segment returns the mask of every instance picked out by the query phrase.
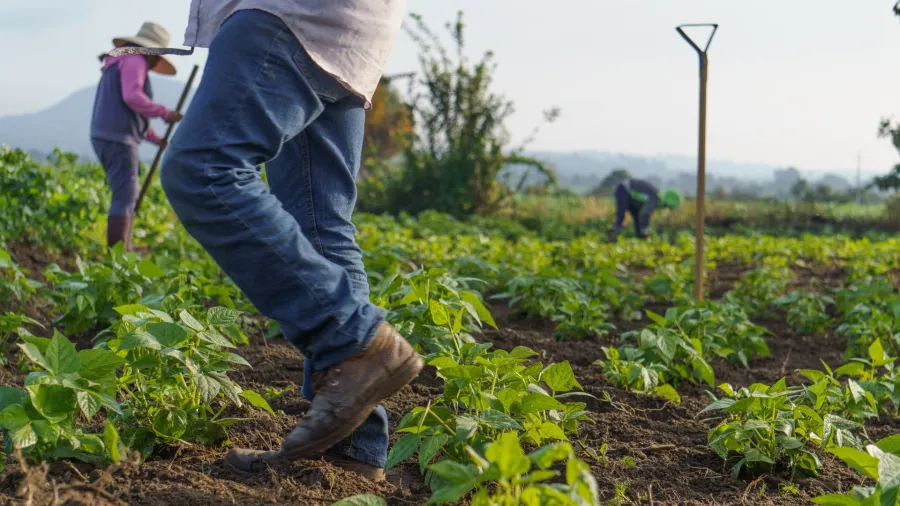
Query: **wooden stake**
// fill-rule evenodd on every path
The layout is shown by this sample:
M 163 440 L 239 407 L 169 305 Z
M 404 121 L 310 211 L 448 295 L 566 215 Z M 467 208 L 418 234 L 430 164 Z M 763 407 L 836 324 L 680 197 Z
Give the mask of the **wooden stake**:
M 159 148 L 143 185 L 140 191 L 134 210 L 134 214 L 136 217 L 151 183 L 156 170 L 160 162 L 163 153 L 174 128 L 174 123 L 169 123 L 164 138 L 164 143 Z M 199 69 L 199 65 L 194 65 L 191 73 L 188 79 L 182 94 L 177 104 L 175 111 L 180 113 L 197 73 Z

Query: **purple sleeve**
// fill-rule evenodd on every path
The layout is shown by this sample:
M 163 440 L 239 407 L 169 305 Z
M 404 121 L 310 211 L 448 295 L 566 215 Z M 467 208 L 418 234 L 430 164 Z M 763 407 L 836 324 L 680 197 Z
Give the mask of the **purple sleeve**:
M 128 55 L 119 62 L 123 99 L 128 106 L 137 113 L 148 118 L 160 117 L 165 118 L 170 114 L 170 110 L 164 106 L 154 102 L 144 93 L 143 89 L 148 72 L 146 60 L 140 55 Z

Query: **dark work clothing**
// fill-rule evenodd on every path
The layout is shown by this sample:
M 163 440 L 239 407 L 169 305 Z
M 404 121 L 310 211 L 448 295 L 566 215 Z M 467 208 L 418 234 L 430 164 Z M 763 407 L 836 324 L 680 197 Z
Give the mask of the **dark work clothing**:
M 132 145 L 138 145 L 146 136 L 150 128 L 150 120 L 134 111 L 125 101 L 121 82 L 121 75 L 118 62 L 114 62 L 104 69 L 96 93 L 91 122 L 90 134 L 92 138 Z M 152 100 L 153 94 L 152 87 L 149 79 L 145 79 L 143 87 L 144 94 Z
M 615 234 L 621 233 L 626 211 L 630 213 L 634 222 L 636 232 L 641 236 L 645 235 L 649 226 L 650 218 L 658 203 L 658 187 L 644 180 L 632 179 L 623 182 L 616 186 L 615 193 L 617 216 L 615 226 Z

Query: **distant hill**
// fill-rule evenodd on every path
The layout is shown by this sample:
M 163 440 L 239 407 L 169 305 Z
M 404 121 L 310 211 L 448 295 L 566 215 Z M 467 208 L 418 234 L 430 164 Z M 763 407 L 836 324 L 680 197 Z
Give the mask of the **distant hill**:
M 64 151 L 74 153 L 86 159 L 96 160 L 90 141 L 89 131 L 96 86 L 92 86 L 80 90 L 70 95 L 58 103 L 42 111 L 20 115 L 0 117 L 0 145 L 4 144 L 35 153 L 48 153 L 57 147 Z M 151 75 L 150 79 L 154 90 L 154 100 L 174 109 L 184 88 L 184 82 L 158 76 Z M 141 159 L 152 160 L 156 153 L 156 147 L 144 142 L 140 149 Z M 164 134 L 166 125 L 162 120 L 154 119 L 151 124 L 160 135 Z M 193 89 L 188 97 L 185 110 L 193 94 Z
M 696 185 L 696 162 L 694 156 L 666 155 L 649 156 L 591 151 L 569 152 L 555 152 L 530 152 L 530 155 L 547 163 L 556 170 L 561 186 L 579 193 L 585 193 L 596 187 L 608 173 L 617 168 L 625 168 L 634 176 L 649 179 L 662 186 L 675 188 L 687 195 L 694 195 Z M 42 159 L 56 147 L 77 154 L 87 160 L 96 160 L 89 138 L 89 125 L 96 87 L 92 86 L 75 92 L 60 102 L 42 111 L 14 116 L 0 117 L 0 144 L 24 149 Z M 786 178 L 779 175 L 786 167 L 755 163 L 741 163 L 724 160 L 707 160 L 707 188 L 711 192 L 721 189 L 728 192 L 738 190 L 758 195 L 785 195 L 796 177 L 806 177 L 812 184 L 825 183 L 835 190 L 845 190 L 854 186 L 844 175 L 853 174 L 852 169 L 813 177 L 801 171 Z M 155 100 L 172 107 L 176 104 L 184 86 L 184 82 L 151 74 Z M 156 147 L 144 142 L 140 149 L 141 158 L 149 162 L 156 153 Z M 161 134 L 165 131 L 165 122 L 155 119 L 152 126 Z M 513 173 L 520 173 L 521 166 L 508 169 Z
M 556 170 L 560 186 L 579 193 L 585 193 L 596 187 L 608 173 L 616 169 L 626 169 L 632 176 L 648 179 L 659 185 L 676 189 L 692 197 L 696 192 L 696 157 L 677 155 L 646 156 L 629 154 L 587 151 L 568 153 L 540 151 L 527 153 L 532 157 L 542 161 Z M 739 190 L 757 195 L 786 195 L 796 178 L 803 177 L 809 180 L 813 185 L 823 183 L 835 190 L 847 190 L 855 185 L 838 172 L 818 175 L 798 171 L 793 181 L 777 177 L 787 167 L 756 163 L 743 163 L 724 160 L 708 159 L 707 164 L 707 188 L 710 193 L 720 189 L 730 192 Z M 511 173 L 521 174 L 522 167 L 511 167 Z M 530 182 L 538 182 L 539 178 L 533 178 Z M 846 174 L 853 171 L 840 171 Z

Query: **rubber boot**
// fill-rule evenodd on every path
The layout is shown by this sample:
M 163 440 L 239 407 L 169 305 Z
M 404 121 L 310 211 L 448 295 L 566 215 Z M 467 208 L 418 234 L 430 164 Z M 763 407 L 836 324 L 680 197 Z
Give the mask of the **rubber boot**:
M 131 243 L 133 216 L 108 216 L 107 227 L 107 245 L 110 249 L 117 243 L 122 241 L 125 251 L 130 251 L 131 247 Z

